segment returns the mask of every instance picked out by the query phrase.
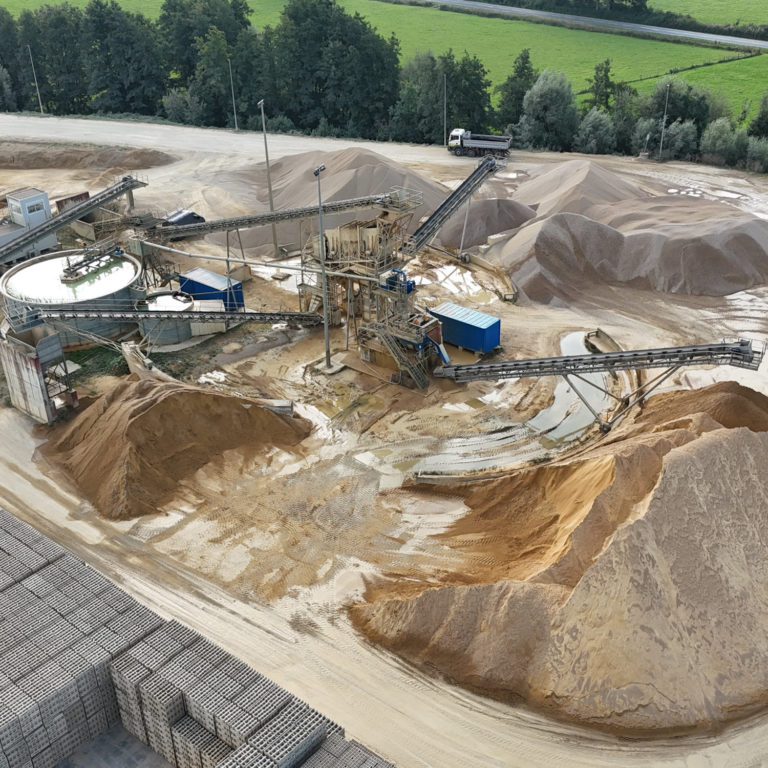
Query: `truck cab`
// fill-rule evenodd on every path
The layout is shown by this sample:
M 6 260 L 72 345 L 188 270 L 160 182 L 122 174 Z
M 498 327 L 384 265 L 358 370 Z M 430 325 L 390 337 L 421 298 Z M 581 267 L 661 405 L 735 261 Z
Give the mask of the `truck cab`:
M 456 148 L 460 148 L 462 145 L 462 140 L 467 131 L 461 128 L 454 128 L 451 132 L 449 137 L 448 144 L 448 150 L 452 151 Z

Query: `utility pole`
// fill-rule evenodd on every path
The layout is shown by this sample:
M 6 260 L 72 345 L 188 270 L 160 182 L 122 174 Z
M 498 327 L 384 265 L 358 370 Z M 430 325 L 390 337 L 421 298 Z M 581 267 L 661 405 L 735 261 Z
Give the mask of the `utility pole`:
M 270 211 L 274 212 L 273 194 L 272 190 L 270 169 L 266 128 L 264 108 L 264 101 L 263 99 L 258 102 L 261 113 L 266 165 L 268 191 Z M 275 260 L 279 258 L 279 249 L 276 228 L 276 223 L 273 221 L 271 226 L 273 239 L 274 253 Z M 319 183 L 319 175 L 318 180 Z
M 42 115 L 44 112 L 37 79 L 30 45 L 28 43 L 26 46 L 28 50 L 30 60 L 36 89 L 40 112 Z
M 324 164 L 316 168 L 313 173 L 317 179 L 318 189 L 319 231 L 321 251 L 321 274 L 323 306 L 323 312 L 325 355 L 326 368 L 330 370 L 331 366 L 329 339 L 329 331 L 328 298 L 326 268 L 326 261 L 325 240 L 322 215 L 323 215 L 321 191 L 320 173 L 326 169 Z
M 237 119 L 235 97 L 233 81 L 231 62 L 231 58 L 228 57 L 229 74 L 231 90 L 235 131 L 239 130 L 238 129 L 238 123 Z
M 447 146 L 447 75 L 444 71 L 443 76 L 443 113 L 444 135 L 444 146 Z
M 670 88 L 671 88 L 671 82 L 668 82 L 665 103 L 664 115 L 663 116 L 658 160 L 660 162 L 662 158 L 662 154 L 664 137 L 667 115 L 667 111 Z

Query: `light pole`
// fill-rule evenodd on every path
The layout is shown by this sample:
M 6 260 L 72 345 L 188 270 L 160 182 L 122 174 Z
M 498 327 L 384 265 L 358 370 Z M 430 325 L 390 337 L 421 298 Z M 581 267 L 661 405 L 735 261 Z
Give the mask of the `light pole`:
M 444 138 L 444 146 L 447 146 L 448 141 L 447 136 L 447 75 L 445 72 L 443 75 L 443 116 Z
M 325 165 L 320 165 L 313 172 L 317 179 L 318 189 L 319 232 L 321 251 L 321 271 L 323 310 L 324 335 L 326 368 L 330 370 L 331 364 L 329 338 L 328 295 L 327 287 L 325 241 L 322 216 L 323 212 L 322 205 L 320 173 L 325 170 Z
M 662 124 L 662 129 L 661 133 L 659 155 L 658 159 L 661 161 L 662 155 L 664 136 L 667 114 L 667 109 L 670 89 L 671 87 L 671 81 L 667 85 L 667 90 L 665 102 L 665 107 Z
M 228 57 L 229 76 L 230 80 L 231 91 L 233 110 L 234 122 L 234 126 L 236 132 L 238 129 L 238 123 L 237 119 L 235 97 L 233 81 L 231 62 L 231 58 Z
M 273 195 L 271 181 L 266 128 L 264 110 L 264 101 L 263 99 L 258 102 L 261 112 L 263 135 L 265 151 L 265 155 L 267 178 L 269 200 L 270 212 L 274 211 Z M 272 225 L 272 231 L 274 251 L 275 260 L 279 258 L 279 249 L 276 228 L 276 224 L 273 220 Z M 319 175 L 318 182 L 319 184 Z
M 44 114 L 44 112 L 37 79 L 30 45 L 28 44 L 25 46 L 27 47 L 31 64 L 38 100 L 41 114 Z

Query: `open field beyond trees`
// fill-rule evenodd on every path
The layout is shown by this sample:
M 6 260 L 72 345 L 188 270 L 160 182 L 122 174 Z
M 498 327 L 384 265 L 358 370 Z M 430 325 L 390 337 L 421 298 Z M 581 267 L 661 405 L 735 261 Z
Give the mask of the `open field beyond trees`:
M 540 70 L 548 68 L 565 72 L 576 91 L 585 89 L 597 63 L 610 58 L 614 80 L 631 82 L 639 91 L 651 90 L 657 79 L 674 70 L 682 70 L 679 76 L 728 96 L 734 115 L 738 115 L 745 101 L 751 103 L 753 112 L 761 97 L 768 72 L 768 56 L 714 63 L 719 60 L 739 57 L 737 52 L 686 44 L 643 39 L 571 29 L 521 21 L 479 17 L 427 8 L 392 4 L 367 0 L 341 0 L 340 4 L 350 13 L 359 12 L 384 38 L 394 33 L 401 43 L 401 61 L 405 62 L 417 53 L 431 50 L 436 56 L 451 48 L 458 57 L 466 51 L 482 60 L 493 86 L 503 82 L 512 70 L 514 59 L 524 47 L 530 48 L 533 65 Z M 258 28 L 278 23 L 284 0 L 261 0 L 253 3 L 252 23 Z M 122 0 L 121 6 L 154 18 L 159 15 L 163 0 Z M 15 14 L 44 5 L 46 0 L 5 0 L 3 5 Z M 87 0 L 72 0 L 72 5 L 85 7 Z M 689 70 L 709 62 L 714 65 Z
M 763 0 L 741 0 L 737 3 L 730 3 L 719 0 L 651 0 L 648 4 L 651 8 L 691 16 L 702 22 L 716 24 L 768 24 L 768 8 Z

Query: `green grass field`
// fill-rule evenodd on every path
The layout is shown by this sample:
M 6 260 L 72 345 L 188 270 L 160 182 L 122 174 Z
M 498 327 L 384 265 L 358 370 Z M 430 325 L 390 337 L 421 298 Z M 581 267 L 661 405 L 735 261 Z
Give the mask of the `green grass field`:
M 465 51 L 478 56 L 485 66 L 494 85 L 503 81 L 511 71 L 514 59 L 524 47 L 530 48 L 534 65 L 539 69 L 549 68 L 565 72 L 577 91 L 585 88 L 596 63 L 611 58 L 614 79 L 629 81 L 652 78 L 635 86 L 643 91 L 673 68 L 679 69 L 735 55 L 728 51 L 697 46 L 577 30 L 513 20 L 482 17 L 442 11 L 438 9 L 391 4 L 374 0 L 338 0 L 348 12 L 359 12 L 385 37 L 394 32 L 401 42 L 402 61 L 406 61 L 416 53 L 430 50 L 437 55 L 451 48 L 458 57 Z M 739 112 L 744 99 L 751 100 L 756 108 L 764 89 L 768 89 L 768 55 L 757 58 L 713 66 L 682 73 L 682 77 L 727 94 L 735 113 Z M 277 23 L 285 0 L 251 0 L 253 24 L 258 28 Z M 121 0 L 124 7 L 156 17 L 163 0 Z M 23 7 L 32 8 L 45 4 L 46 0 L 0 0 L 0 4 L 17 14 Z M 720 0 L 687 0 L 692 4 L 713 4 Z M 74 5 L 85 6 L 88 0 L 70 0 Z M 742 0 L 747 6 L 753 0 Z
M 720 24 L 768 24 L 768 4 L 763 0 L 739 0 L 732 2 L 725 0 L 649 0 L 648 5 L 655 9 L 689 15 L 705 23 Z

